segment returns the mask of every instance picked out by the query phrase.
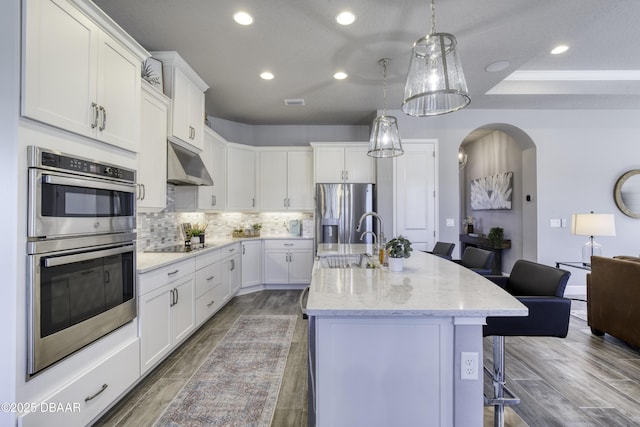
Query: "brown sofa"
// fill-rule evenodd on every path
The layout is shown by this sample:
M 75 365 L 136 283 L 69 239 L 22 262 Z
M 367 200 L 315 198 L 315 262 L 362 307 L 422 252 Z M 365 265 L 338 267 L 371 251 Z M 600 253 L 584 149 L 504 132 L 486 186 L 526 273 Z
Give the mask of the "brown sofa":
M 588 323 L 594 335 L 601 335 L 607 333 L 623 341 L 636 348 L 640 347 L 640 258 L 625 256 L 610 258 L 593 256 L 591 260 L 591 272 L 587 276 L 587 305 Z

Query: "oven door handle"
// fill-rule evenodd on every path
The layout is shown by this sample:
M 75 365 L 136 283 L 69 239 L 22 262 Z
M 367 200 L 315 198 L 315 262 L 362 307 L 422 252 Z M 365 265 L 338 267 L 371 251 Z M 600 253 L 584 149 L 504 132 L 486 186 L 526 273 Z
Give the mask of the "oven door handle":
M 127 245 L 127 246 L 87 252 L 76 254 L 61 256 L 51 257 L 44 259 L 44 267 L 50 267 L 57 266 L 90 260 L 133 251 L 135 246 L 131 245 Z
M 74 178 L 48 174 L 43 174 L 44 182 L 48 184 L 59 185 L 66 185 L 78 187 L 86 187 L 134 193 L 136 188 L 132 185 L 124 185 L 112 182 L 103 182 L 87 178 Z M 87 184 L 89 180 L 90 184 Z

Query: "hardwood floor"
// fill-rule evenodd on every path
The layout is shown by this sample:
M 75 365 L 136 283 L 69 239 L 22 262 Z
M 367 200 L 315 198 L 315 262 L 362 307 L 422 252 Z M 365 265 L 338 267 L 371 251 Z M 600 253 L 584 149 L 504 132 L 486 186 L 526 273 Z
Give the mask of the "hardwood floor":
M 601 337 L 592 336 L 585 321 L 571 315 L 569 336 L 564 339 L 552 338 L 506 337 L 506 370 L 508 387 L 522 399 L 522 403 L 512 408 L 525 423 L 531 426 L 625 426 L 640 425 L 640 352 L 609 336 Z M 299 291 L 264 291 L 235 298 L 228 304 L 95 424 L 99 426 L 151 426 L 239 316 L 243 314 L 299 314 L 298 303 Z M 307 427 L 307 323 L 299 316 L 272 425 L 276 427 Z M 491 366 L 492 338 L 485 338 L 485 366 Z M 573 310 L 586 310 L 583 302 L 573 301 Z M 516 418 L 509 426 L 523 425 Z M 492 425 L 489 416 L 484 425 Z

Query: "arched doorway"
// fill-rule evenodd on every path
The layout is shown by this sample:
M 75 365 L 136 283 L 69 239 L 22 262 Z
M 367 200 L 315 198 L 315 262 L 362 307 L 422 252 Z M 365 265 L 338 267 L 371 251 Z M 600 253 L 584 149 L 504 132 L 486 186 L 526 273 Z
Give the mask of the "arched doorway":
M 502 271 L 508 273 L 516 259 L 525 259 L 537 261 L 537 188 L 536 147 L 532 139 L 522 130 L 512 125 L 501 123 L 492 123 L 478 128 L 468 134 L 460 144 L 461 153 L 459 174 L 460 216 L 461 225 L 466 217 L 474 217 L 474 233 L 486 235 L 492 227 L 500 227 L 504 229 L 505 239 L 511 240 L 511 248 L 503 252 Z M 471 181 L 506 173 L 512 171 L 511 209 L 475 209 L 471 203 Z

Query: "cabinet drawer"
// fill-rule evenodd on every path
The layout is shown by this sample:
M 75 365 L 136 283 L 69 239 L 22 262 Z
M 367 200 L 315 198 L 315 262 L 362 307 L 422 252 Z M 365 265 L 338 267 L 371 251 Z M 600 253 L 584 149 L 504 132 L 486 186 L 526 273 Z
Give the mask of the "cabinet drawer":
M 295 249 L 313 249 L 313 239 L 268 239 L 264 241 L 265 250 L 276 249 L 294 250 Z
M 197 298 L 221 283 L 221 270 L 220 262 L 216 262 L 208 266 L 197 271 L 196 272 L 196 298 Z
M 221 249 L 217 249 L 215 250 L 211 250 L 196 256 L 195 265 L 195 269 L 198 270 L 206 267 L 213 263 L 221 260 Z
M 38 405 L 37 410 L 29 413 L 19 419 L 18 425 L 23 427 L 51 425 L 62 426 L 83 426 L 87 424 L 123 394 L 140 376 L 139 366 L 140 348 L 138 339 L 136 339 L 84 374 Z M 57 408 L 49 407 L 50 403 L 58 406 Z
M 203 323 L 223 305 L 226 293 L 221 285 L 215 287 L 196 299 L 196 326 L 199 326 Z
M 195 258 L 191 258 L 186 260 L 181 261 L 138 275 L 138 295 L 143 295 L 156 289 L 158 289 L 168 283 L 193 273 L 195 269 Z
M 235 255 L 239 253 L 240 251 L 240 245 L 239 243 L 235 243 L 233 244 L 220 249 L 221 253 L 221 259 L 224 259 Z

